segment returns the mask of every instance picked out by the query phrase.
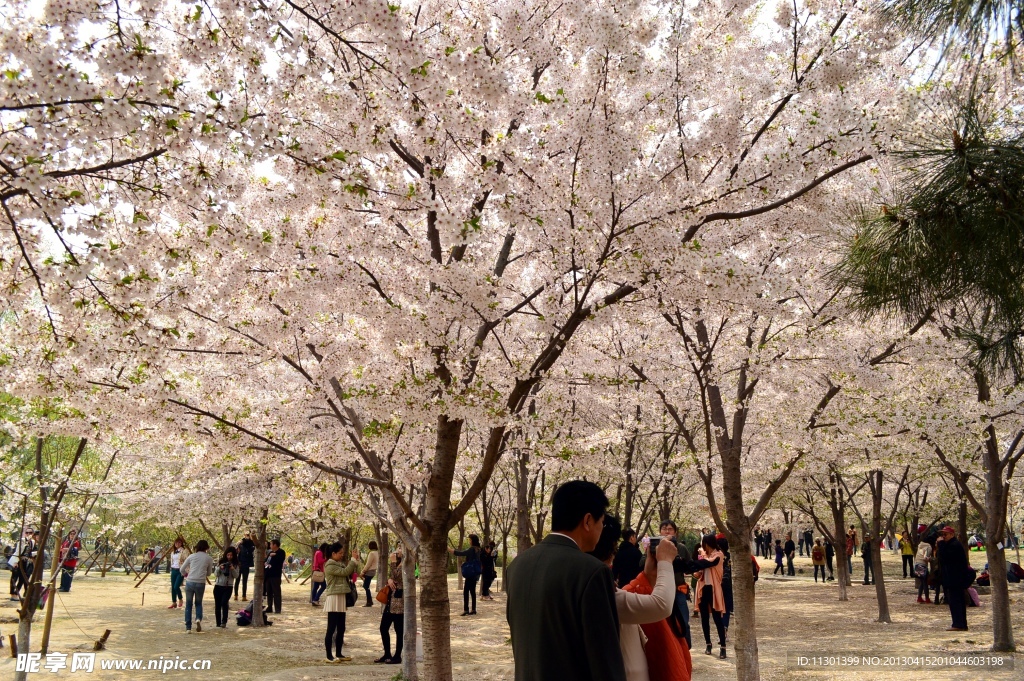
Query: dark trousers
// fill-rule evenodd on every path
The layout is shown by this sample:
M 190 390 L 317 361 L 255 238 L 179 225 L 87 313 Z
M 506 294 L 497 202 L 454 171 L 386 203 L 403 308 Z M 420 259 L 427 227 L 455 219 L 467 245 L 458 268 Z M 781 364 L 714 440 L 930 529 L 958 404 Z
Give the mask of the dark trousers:
M 242 599 L 245 600 L 247 593 L 247 587 L 251 566 L 242 565 L 240 568 L 238 577 L 236 577 L 234 584 L 234 594 L 236 599 L 238 599 L 238 592 L 239 584 L 241 581 L 242 591 Z
M 795 572 L 792 554 L 786 554 L 787 568 L 787 576 L 795 576 Z
M 18 595 L 20 591 L 28 585 L 29 581 L 29 577 L 32 573 L 34 568 L 34 562 L 22 558 L 16 566 L 12 569 L 12 575 L 10 581 L 10 592 L 11 596 Z
M 947 605 L 948 603 L 952 621 L 952 627 L 963 629 L 967 629 L 966 608 L 966 595 L 964 589 L 944 588 L 946 601 Z
M 871 559 L 870 554 L 864 558 L 864 584 L 874 583 L 873 567 Z
M 814 565 L 814 579 L 816 583 L 818 580 L 819 569 L 821 574 L 822 582 L 826 582 L 826 574 L 824 565 Z
M 327 630 L 325 638 L 325 645 L 327 658 L 332 659 L 335 657 L 342 658 L 342 651 L 344 640 L 344 636 L 346 625 L 346 613 L 342 612 L 327 612 Z M 332 655 L 332 641 L 334 649 L 334 655 Z
M 404 639 L 404 614 L 392 614 L 389 609 L 385 608 L 382 617 L 380 625 L 380 632 L 385 656 L 394 659 L 400 659 L 402 654 Z M 390 628 L 394 627 L 396 638 L 395 654 L 391 655 Z
M 918 598 L 925 598 L 930 600 L 930 595 L 929 588 L 927 582 L 927 577 L 923 578 L 918 578 Z
M 798 543 L 799 551 L 799 555 L 803 557 L 803 553 L 804 545 L 803 539 L 800 539 Z
M 318 603 L 322 594 L 326 588 L 326 580 L 321 582 L 311 582 L 311 603 Z
M 224 626 L 228 623 L 229 604 L 232 591 L 232 587 L 228 585 L 215 585 L 213 589 L 213 593 L 215 604 L 215 614 L 217 626 Z
M 491 597 L 490 588 L 496 577 L 496 573 L 487 573 L 482 575 L 481 588 L 481 596 Z
M 719 640 L 719 645 L 725 648 L 725 635 L 722 614 L 717 611 L 712 609 L 713 599 L 713 587 L 707 584 L 702 590 L 700 606 L 699 607 L 702 629 L 705 641 L 708 646 L 712 645 L 710 635 L 710 617 L 714 620 Z
M 690 611 L 688 603 L 688 596 L 677 589 L 675 597 L 675 607 L 681 616 L 684 630 L 684 637 L 687 642 L 687 648 L 692 650 L 692 636 L 690 626 Z
M 476 602 L 477 598 L 476 593 L 476 586 L 479 576 L 476 576 L 468 578 L 464 578 L 464 589 L 463 593 L 464 607 L 464 612 L 476 612 Z M 472 600 L 472 610 L 470 610 L 470 600 Z
M 829 578 L 834 578 L 833 560 L 833 556 L 826 556 L 826 563 L 828 571 Z
M 281 575 L 265 575 L 264 580 L 264 594 L 267 600 L 266 612 L 273 610 L 276 614 L 280 614 L 282 605 L 281 598 L 281 583 L 282 579 Z
M 366 606 L 373 606 L 373 598 L 370 586 L 374 575 L 364 575 L 363 580 L 363 587 L 366 597 Z
M 773 574 L 781 574 L 785 575 L 785 571 L 781 562 L 777 562 Z
M 913 576 L 914 555 L 902 555 L 902 559 L 903 577 L 906 578 L 909 576 Z
M 60 571 L 61 577 L 59 590 L 62 592 L 70 592 L 72 581 L 76 568 L 74 567 L 61 567 Z

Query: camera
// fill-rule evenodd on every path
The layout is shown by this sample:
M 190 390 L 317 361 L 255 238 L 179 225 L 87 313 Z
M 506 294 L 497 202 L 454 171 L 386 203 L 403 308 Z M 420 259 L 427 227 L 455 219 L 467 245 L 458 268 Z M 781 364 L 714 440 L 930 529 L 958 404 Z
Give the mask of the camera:
M 657 547 L 662 539 L 659 537 L 651 537 L 649 545 L 649 550 L 652 555 L 656 554 Z

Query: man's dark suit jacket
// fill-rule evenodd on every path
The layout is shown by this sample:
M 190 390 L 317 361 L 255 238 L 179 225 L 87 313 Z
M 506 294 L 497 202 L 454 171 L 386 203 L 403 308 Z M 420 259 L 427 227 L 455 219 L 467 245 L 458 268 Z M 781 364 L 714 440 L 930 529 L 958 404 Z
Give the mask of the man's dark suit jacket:
M 614 586 L 611 570 L 595 558 L 581 551 L 571 538 L 550 534 L 536 546 L 525 551 L 510 564 L 506 581 L 507 599 L 507 619 L 510 625 L 516 681 L 625 681 L 625 671 L 619 643 L 619 623 L 614 601 Z

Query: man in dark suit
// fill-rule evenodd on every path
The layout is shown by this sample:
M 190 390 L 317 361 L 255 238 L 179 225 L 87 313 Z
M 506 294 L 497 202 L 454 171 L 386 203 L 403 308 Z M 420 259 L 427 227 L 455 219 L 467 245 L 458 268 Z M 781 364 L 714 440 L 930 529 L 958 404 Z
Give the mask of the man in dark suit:
M 593 550 L 601 536 L 608 500 L 603 491 L 593 483 L 578 480 L 565 483 L 556 490 L 552 498 L 552 532 L 538 545 L 523 552 L 509 566 L 506 579 L 507 617 L 511 632 L 516 681 L 625 681 L 626 677 L 619 644 L 619 624 L 614 601 L 613 574 L 603 563 L 586 553 Z

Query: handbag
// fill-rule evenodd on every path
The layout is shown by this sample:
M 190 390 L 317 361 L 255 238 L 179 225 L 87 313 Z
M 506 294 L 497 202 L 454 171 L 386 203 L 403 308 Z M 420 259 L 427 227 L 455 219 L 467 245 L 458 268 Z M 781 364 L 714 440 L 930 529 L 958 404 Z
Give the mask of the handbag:
M 314 570 L 312 573 L 312 582 L 317 583 L 323 583 L 325 580 L 325 573 L 320 570 Z
M 356 595 L 354 591 L 350 590 L 345 594 L 345 598 L 346 608 L 350 608 L 354 606 L 356 602 Z
M 923 563 L 916 563 L 914 567 L 914 575 L 919 578 L 926 578 L 928 574 L 928 566 Z
M 375 600 L 385 605 L 388 602 L 390 594 L 390 587 L 386 585 L 378 591 L 375 597 Z

